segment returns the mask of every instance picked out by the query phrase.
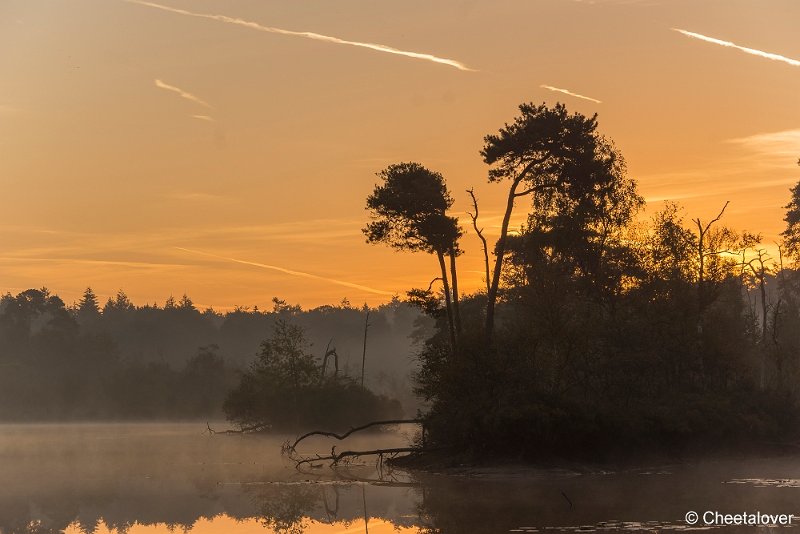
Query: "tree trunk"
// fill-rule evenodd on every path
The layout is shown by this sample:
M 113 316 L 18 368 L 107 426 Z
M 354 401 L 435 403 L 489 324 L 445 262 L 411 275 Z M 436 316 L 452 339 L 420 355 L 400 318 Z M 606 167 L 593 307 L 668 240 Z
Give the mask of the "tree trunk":
M 456 339 L 451 293 L 447 269 L 443 252 L 437 251 L 437 258 L 439 262 L 442 278 L 443 289 L 445 297 L 445 303 L 450 339 L 452 348 L 455 349 Z
M 452 287 L 453 299 L 453 307 L 455 328 L 457 339 L 460 337 L 462 331 L 461 324 L 461 319 L 459 305 L 459 297 L 457 276 L 456 259 L 455 251 L 451 250 L 449 254 L 450 258 L 450 266 Z
M 443 252 L 437 250 L 437 256 L 440 266 L 442 277 L 443 288 L 445 296 L 446 311 L 451 344 L 452 349 L 455 350 L 456 342 L 452 305 L 451 299 L 450 286 L 448 281 L 447 268 L 446 266 Z
M 363 348 L 362 357 L 361 380 L 361 387 L 364 388 L 365 372 L 365 367 L 366 353 L 367 341 L 368 327 L 370 326 L 369 321 L 369 317 L 370 313 L 368 309 L 366 313 L 364 332 Z
M 762 262 L 761 269 L 758 275 L 762 312 L 762 322 L 761 359 L 760 386 L 762 390 L 766 388 L 766 370 L 767 348 L 767 332 L 768 320 L 767 315 L 768 311 L 765 287 L 765 277 L 764 266 Z
M 495 264 L 491 284 L 488 290 L 485 329 L 485 334 L 487 345 L 491 344 L 493 337 L 495 307 L 499 285 L 506 244 L 506 240 L 508 229 L 516 195 L 516 189 L 522 181 L 522 174 L 514 180 L 509 191 L 506 210 L 503 218 L 500 236 L 497 242 Z

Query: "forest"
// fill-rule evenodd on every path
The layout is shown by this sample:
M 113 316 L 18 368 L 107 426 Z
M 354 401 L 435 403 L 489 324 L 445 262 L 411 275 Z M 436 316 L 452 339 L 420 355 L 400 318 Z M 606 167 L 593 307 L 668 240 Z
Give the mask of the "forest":
M 373 309 L 354 307 L 348 302 L 306 310 L 276 298 L 270 311 L 240 307 L 226 313 L 197 309 L 188 296 L 167 299 L 163 305 L 136 305 L 121 291 L 103 304 L 89 288 L 79 302 L 69 306 L 46 289 L 32 289 L 0 298 L 0 421 L 122 420 L 216 420 L 229 413 L 233 421 L 270 426 L 265 413 L 259 422 L 252 419 L 252 410 L 231 408 L 247 396 L 238 387 L 271 367 L 278 373 L 295 366 L 297 382 L 278 391 L 285 399 L 295 394 L 294 388 L 363 401 L 364 393 L 394 416 L 402 408 L 412 414 L 416 408 L 410 385 L 408 354 L 411 336 L 425 337 L 433 322 L 397 299 Z M 270 347 L 283 342 L 295 348 L 293 356 L 312 362 L 329 355 L 328 373 L 315 364 L 304 372 L 291 361 L 269 362 Z M 281 413 L 287 406 L 269 408 L 269 415 Z M 365 388 L 361 388 L 362 358 L 365 364 Z M 365 319 L 367 311 L 369 327 L 365 351 Z M 313 421 L 316 411 L 303 412 Z M 225 403 L 229 395 L 232 399 L 226 413 Z

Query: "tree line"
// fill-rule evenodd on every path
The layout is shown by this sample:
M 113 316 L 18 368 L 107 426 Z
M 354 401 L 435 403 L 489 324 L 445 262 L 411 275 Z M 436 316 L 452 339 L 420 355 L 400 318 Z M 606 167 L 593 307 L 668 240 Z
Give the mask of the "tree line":
M 348 302 L 306 310 L 276 298 L 270 311 L 240 307 L 226 313 L 198 309 L 189 297 L 168 298 L 163 305 L 136 305 L 121 291 L 102 304 L 90 288 L 72 307 L 46 289 L 32 289 L 0 297 L 0 420 L 151 419 L 210 419 L 228 415 L 235 422 L 286 425 L 295 418 L 314 420 L 307 406 L 302 417 L 277 402 L 266 412 L 262 401 L 246 408 L 241 402 L 243 389 L 254 385 L 250 378 L 259 376 L 260 387 L 268 387 L 264 377 L 271 372 L 282 373 L 286 366 L 296 367 L 291 387 L 262 391 L 259 397 L 278 399 L 297 395 L 298 386 L 308 393 L 336 392 L 342 399 L 322 403 L 329 413 L 356 404 L 379 406 L 394 417 L 400 407 L 387 399 L 399 399 L 412 414 L 414 409 L 407 357 L 412 332 L 424 336 L 431 321 L 398 299 L 373 309 L 354 307 Z M 365 314 L 371 313 L 366 367 L 366 388 L 360 388 Z M 292 359 L 269 350 L 278 342 L 280 350 L 293 348 Z M 357 379 L 359 388 L 348 387 Z

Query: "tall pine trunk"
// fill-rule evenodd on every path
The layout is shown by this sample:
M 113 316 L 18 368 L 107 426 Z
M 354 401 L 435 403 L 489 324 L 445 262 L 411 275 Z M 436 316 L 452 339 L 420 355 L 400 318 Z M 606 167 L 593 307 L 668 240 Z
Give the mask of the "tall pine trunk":
M 443 286 L 445 297 L 446 310 L 451 346 L 454 351 L 456 344 L 456 338 L 454 322 L 451 296 L 446 264 L 445 265 L 444 253 L 441 251 L 437 251 L 437 257 L 439 261 L 442 277 Z

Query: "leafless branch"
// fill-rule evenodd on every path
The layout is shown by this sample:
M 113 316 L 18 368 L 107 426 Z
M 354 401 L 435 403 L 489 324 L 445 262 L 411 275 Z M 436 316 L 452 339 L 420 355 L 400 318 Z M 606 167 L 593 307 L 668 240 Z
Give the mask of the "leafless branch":
M 441 277 L 437 277 L 432 280 L 431 281 L 427 289 L 428 292 L 430 292 L 433 286 L 436 281 L 442 281 L 442 279 Z
M 326 431 L 311 431 L 297 438 L 295 442 L 287 447 L 292 452 L 300 442 L 305 439 L 312 436 L 317 435 L 335 438 L 338 440 L 342 440 L 354 433 L 371 427 L 380 426 L 402 424 L 421 424 L 423 420 L 415 419 L 398 419 L 394 420 L 374 421 L 361 426 L 352 428 L 343 434 L 338 434 L 334 432 Z
M 316 456 L 313 458 L 305 458 L 296 460 L 296 466 L 298 467 L 304 464 L 309 464 L 316 461 L 331 461 L 333 465 L 337 465 L 341 460 L 348 458 L 354 458 L 363 456 L 376 455 L 382 456 L 387 455 L 393 457 L 401 453 L 409 453 L 420 452 L 420 449 L 416 447 L 400 447 L 396 448 L 377 449 L 364 451 L 345 451 L 338 453 L 334 453 L 328 456 Z
M 468 213 L 472 219 L 473 227 L 481 241 L 483 249 L 485 266 L 485 275 L 487 295 L 489 291 L 490 281 L 489 263 L 488 246 L 487 241 L 483 234 L 483 228 L 479 229 L 477 223 L 479 212 L 477 200 L 473 188 L 466 190 L 472 199 L 474 210 L 474 214 L 469 212 Z

